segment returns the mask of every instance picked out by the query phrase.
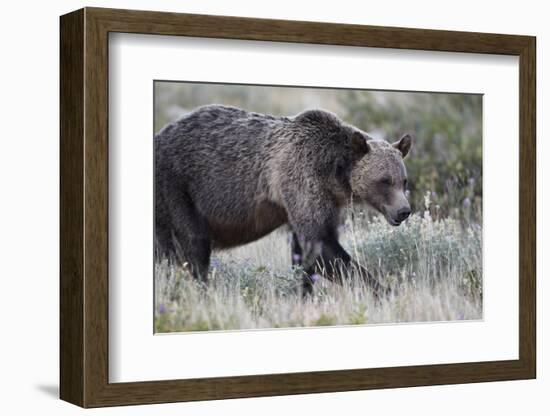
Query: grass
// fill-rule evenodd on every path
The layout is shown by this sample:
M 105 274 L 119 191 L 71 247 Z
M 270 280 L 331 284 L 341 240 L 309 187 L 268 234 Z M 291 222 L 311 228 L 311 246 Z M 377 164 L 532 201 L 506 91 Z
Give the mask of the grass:
M 208 286 L 193 281 L 185 267 L 175 267 L 163 259 L 155 263 L 155 332 L 174 332 L 347 325 L 482 319 L 482 232 L 480 222 L 438 217 L 428 198 L 425 211 L 414 215 L 399 227 L 391 227 L 380 217 L 371 218 L 361 211 L 348 216 L 341 231 L 341 242 L 353 257 L 368 268 L 381 281 L 395 290 L 387 297 L 377 300 L 357 275 L 352 275 L 342 287 L 322 279 L 315 284 L 315 295 L 307 300 L 300 297 L 301 270 L 291 267 L 289 232 L 277 231 L 257 242 L 231 250 L 214 253 Z

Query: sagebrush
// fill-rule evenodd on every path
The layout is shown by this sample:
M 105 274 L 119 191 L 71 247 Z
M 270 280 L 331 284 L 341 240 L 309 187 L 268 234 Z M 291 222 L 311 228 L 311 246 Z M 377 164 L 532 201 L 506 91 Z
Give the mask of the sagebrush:
M 482 228 L 479 222 L 437 217 L 427 199 L 425 211 L 414 215 L 399 227 L 389 226 L 381 216 L 372 218 L 361 210 L 350 210 L 341 231 L 342 244 L 358 262 L 365 266 L 382 282 L 393 289 L 388 297 L 377 298 L 351 270 L 349 279 L 342 286 L 322 279 L 316 283 L 314 296 L 303 299 L 300 292 L 301 282 L 301 269 L 291 267 L 288 234 L 284 229 L 273 233 L 257 242 L 231 250 L 214 253 L 207 285 L 194 281 L 185 267 L 176 267 L 163 260 L 156 261 L 155 270 L 155 332 L 172 332 L 347 325 L 482 319 Z

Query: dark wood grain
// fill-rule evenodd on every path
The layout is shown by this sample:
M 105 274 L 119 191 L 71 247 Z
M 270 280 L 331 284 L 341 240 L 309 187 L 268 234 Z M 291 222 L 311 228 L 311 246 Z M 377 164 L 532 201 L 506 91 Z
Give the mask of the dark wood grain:
M 108 380 L 108 32 L 102 28 L 102 23 L 86 10 L 85 59 L 88 64 L 84 68 L 85 90 L 84 94 L 85 104 L 84 155 L 85 163 L 84 184 L 85 188 L 84 205 L 85 214 L 84 227 L 85 232 L 84 285 L 86 295 L 84 309 L 86 318 L 84 328 L 86 336 L 85 361 L 87 365 L 84 381 L 86 406 L 99 400 L 102 391 Z
M 122 10 L 87 8 L 61 17 L 61 344 L 61 397 L 66 401 L 87 407 L 311 393 L 534 378 L 536 373 L 535 296 L 535 199 L 535 38 L 524 36 L 334 24 Z M 520 59 L 520 251 L 519 289 L 520 297 L 519 360 L 350 370 L 126 383 L 109 383 L 108 376 L 108 71 L 108 32 L 118 32 L 286 42 L 495 54 L 517 55 Z
M 496 54 L 507 54 L 518 55 L 529 42 L 530 37 L 482 33 L 418 29 L 312 22 L 204 15 L 200 15 L 144 11 L 129 11 L 110 9 L 87 8 L 86 11 L 93 14 L 93 18 L 101 21 L 104 29 L 113 32 L 138 33 L 164 35 L 174 35 L 198 37 L 236 39 L 354 46 L 428 50 Z
M 536 378 L 536 215 L 536 41 L 533 37 L 528 45 L 523 49 L 520 55 L 520 101 L 519 105 L 520 123 L 520 140 L 519 149 L 520 153 L 519 220 L 520 251 L 519 256 L 519 278 L 520 282 L 519 299 L 520 308 L 519 329 L 520 343 L 519 347 L 520 359 L 528 369 L 531 377 Z
M 83 273 L 84 238 L 83 217 L 83 200 L 84 192 L 83 183 L 84 161 L 83 155 L 84 111 L 84 79 L 83 75 L 84 63 L 84 12 L 80 10 L 61 19 L 60 26 L 60 196 L 60 398 L 79 405 L 84 405 L 83 378 L 86 371 L 83 358 L 84 344 L 84 323 L 83 306 L 84 302 Z

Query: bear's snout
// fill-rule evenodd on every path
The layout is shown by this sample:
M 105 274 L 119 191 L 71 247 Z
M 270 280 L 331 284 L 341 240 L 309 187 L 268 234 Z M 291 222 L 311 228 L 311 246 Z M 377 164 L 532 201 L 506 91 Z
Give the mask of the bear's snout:
M 411 209 L 408 207 L 400 209 L 397 213 L 397 221 L 401 223 L 409 217 L 411 213 Z

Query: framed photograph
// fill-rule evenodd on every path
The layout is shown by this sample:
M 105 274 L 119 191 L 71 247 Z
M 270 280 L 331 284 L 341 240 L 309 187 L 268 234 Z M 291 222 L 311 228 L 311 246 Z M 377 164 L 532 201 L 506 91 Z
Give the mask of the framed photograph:
M 60 398 L 83 407 L 93 407 L 524 379 L 536 378 L 535 171 L 535 37 L 91 8 L 61 16 L 61 121 Z

